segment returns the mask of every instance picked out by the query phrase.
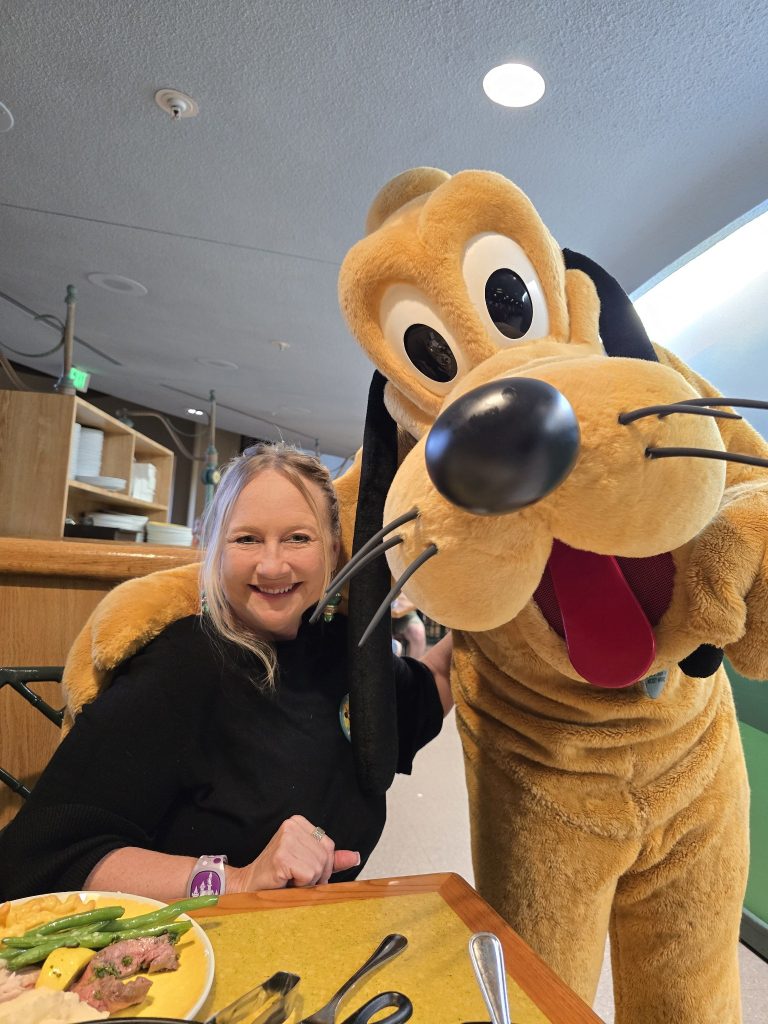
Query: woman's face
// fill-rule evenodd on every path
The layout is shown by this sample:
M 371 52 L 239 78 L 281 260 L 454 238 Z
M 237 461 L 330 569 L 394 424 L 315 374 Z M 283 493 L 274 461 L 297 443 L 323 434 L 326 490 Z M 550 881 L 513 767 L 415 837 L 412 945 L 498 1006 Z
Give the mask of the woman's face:
M 224 540 L 221 573 L 224 593 L 236 617 L 256 634 L 267 640 L 285 640 L 295 637 L 304 611 L 318 601 L 323 592 L 325 577 L 323 542 L 329 531 L 327 519 L 327 500 L 318 486 L 309 480 L 304 482 L 323 514 L 323 524 L 317 524 L 313 510 L 299 490 L 280 473 L 268 468 L 257 475 L 243 490 L 234 505 Z M 332 546 L 332 569 L 340 547 L 335 539 Z

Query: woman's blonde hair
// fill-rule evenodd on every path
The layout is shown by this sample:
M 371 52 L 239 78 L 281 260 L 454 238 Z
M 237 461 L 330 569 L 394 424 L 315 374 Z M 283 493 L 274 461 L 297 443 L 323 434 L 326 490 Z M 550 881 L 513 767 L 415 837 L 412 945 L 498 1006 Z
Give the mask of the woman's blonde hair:
M 225 595 L 221 575 L 225 540 L 235 503 L 245 488 L 263 471 L 272 470 L 281 474 L 297 488 L 313 511 L 322 540 L 326 588 L 334 568 L 334 541 L 340 536 L 340 526 L 338 500 L 328 470 L 319 459 L 283 443 L 259 443 L 248 448 L 224 467 L 221 481 L 203 519 L 201 541 L 204 551 L 200 574 L 204 616 L 217 635 L 254 654 L 263 665 L 265 677 L 259 684 L 273 688 L 276 674 L 276 660 L 272 646 L 252 633 L 237 619 Z M 309 484 L 315 484 L 324 496 L 326 509 L 320 507 Z

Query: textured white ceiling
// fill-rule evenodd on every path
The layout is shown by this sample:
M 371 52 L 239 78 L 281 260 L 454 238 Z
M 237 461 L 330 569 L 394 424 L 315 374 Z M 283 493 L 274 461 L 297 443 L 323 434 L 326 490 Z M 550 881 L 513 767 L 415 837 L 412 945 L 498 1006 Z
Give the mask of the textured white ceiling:
M 14 130 L 0 136 L 0 291 L 35 311 L 63 314 L 65 285 L 78 286 L 77 335 L 120 362 L 120 367 L 77 345 L 76 362 L 93 372 L 93 387 L 178 414 L 188 402 L 163 383 L 205 397 L 212 386 L 222 404 L 285 424 L 291 440 L 318 438 L 324 451 L 346 454 L 358 446 L 370 367 L 347 332 L 336 307 L 336 275 L 345 252 L 361 233 L 367 206 L 382 182 L 409 166 L 478 167 L 502 171 L 528 192 L 559 242 L 596 258 L 631 290 L 767 197 L 768 189 L 768 1 L 618 0 L 386 0 L 377 4 L 344 0 L 148 0 L 0 0 L 0 97 L 16 118 Z M 496 107 L 481 92 L 482 75 L 504 59 L 528 62 L 543 74 L 548 88 L 540 104 L 520 111 Z M 0 341 L 28 351 L 44 351 L 57 336 L 0 298 Z M 200 117 L 173 124 L 153 103 L 154 91 L 167 86 L 182 89 L 199 101 Z M 143 298 L 105 292 L 85 280 L 93 270 L 135 278 L 149 289 Z M 248 416 L 220 410 L 219 425 L 247 434 L 277 435 Z M 240 371 L 205 368 L 198 358 L 233 360 Z M 58 356 L 29 363 L 58 374 Z

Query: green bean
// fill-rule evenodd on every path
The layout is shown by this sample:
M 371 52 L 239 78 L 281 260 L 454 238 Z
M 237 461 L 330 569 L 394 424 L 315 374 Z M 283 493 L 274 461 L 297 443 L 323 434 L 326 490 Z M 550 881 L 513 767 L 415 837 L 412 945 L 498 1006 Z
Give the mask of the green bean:
M 72 928 L 80 928 L 116 919 L 123 915 L 125 908 L 120 906 L 111 906 L 69 916 L 55 920 L 29 931 L 25 935 L 45 936 Z
M 19 948 L 30 948 L 39 943 L 39 937 L 33 933 L 28 935 L 7 937 L 2 939 L 2 943 L 6 946 L 17 950 Z
M 114 941 L 122 941 L 126 939 L 133 939 L 168 934 L 176 939 L 191 929 L 193 925 L 191 921 L 184 921 L 182 922 L 170 922 L 152 927 L 142 927 L 135 930 L 118 933 L 107 933 L 112 935 Z
M 172 922 L 147 928 L 145 927 L 120 933 L 108 932 L 92 932 L 82 929 L 55 936 L 26 949 L 10 948 L 0 954 L 9 969 L 14 971 L 23 967 L 45 960 L 48 955 L 56 949 L 64 947 L 71 948 L 80 947 L 92 949 L 102 949 L 114 943 L 121 941 L 168 934 L 172 941 L 176 941 L 192 927 L 192 921 Z
M 58 948 L 65 947 L 72 948 L 76 947 L 80 944 L 74 940 L 63 941 L 60 939 L 52 939 L 47 942 L 38 945 L 29 949 L 20 952 L 12 958 L 6 961 L 6 965 L 10 970 L 15 971 L 23 967 L 39 962 L 44 961 L 49 954 Z
M 190 910 L 200 909 L 207 906 L 215 905 L 218 901 L 218 897 L 214 895 L 207 895 L 178 901 L 167 906 L 143 915 L 130 918 L 123 918 L 112 921 L 101 930 L 106 931 L 122 932 L 126 930 L 133 930 L 147 926 L 151 927 L 169 921 Z
M 158 936 L 168 934 L 174 937 L 178 937 L 187 932 L 193 926 L 191 921 L 171 922 L 151 927 L 142 927 L 134 930 L 117 933 L 112 931 L 103 931 L 80 934 L 77 937 L 80 945 L 89 948 L 103 948 L 110 944 L 131 939 Z

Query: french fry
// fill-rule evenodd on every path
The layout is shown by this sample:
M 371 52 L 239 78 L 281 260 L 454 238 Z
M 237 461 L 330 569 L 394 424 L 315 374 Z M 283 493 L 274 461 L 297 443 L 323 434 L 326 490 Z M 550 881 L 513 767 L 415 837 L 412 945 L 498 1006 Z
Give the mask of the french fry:
M 73 894 L 61 901 L 54 895 L 37 897 L 19 905 L 3 904 L 0 908 L 0 939 L 13 936 L 17 936 L 56 919 L 76 913 L 89 911 L 96 908 L 96 900 L 90 900 L 82 903 L 77 894 Z

